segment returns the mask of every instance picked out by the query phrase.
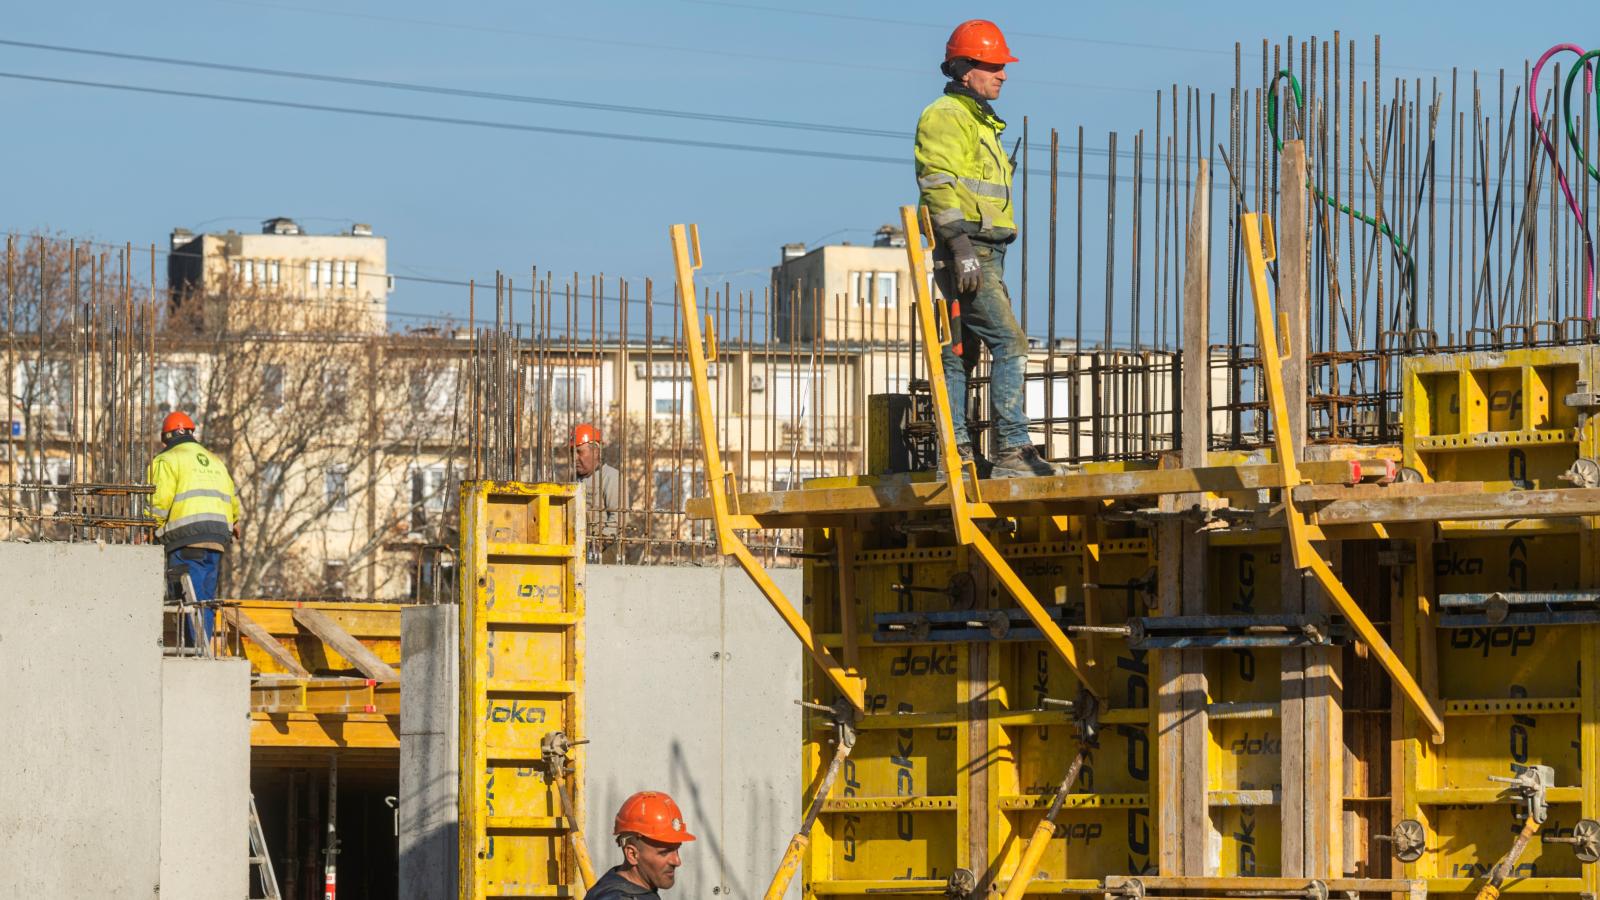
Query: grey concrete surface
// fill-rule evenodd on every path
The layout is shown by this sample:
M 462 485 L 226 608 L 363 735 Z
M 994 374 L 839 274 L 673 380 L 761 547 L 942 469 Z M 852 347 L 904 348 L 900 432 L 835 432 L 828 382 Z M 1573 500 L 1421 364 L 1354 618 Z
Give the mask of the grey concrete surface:
M 162 685 L 159 643 L 162 558 L 154 546 L 0 542 L 0 718 L 7 739 L 0 743 L 0 771 L 5 774 L 0 810 L 0 897 L 158 897 L 160 873 L 162 730 Z
M 250 757 L 249 662 L 242 659 L 217 660 L 170 658 L 162 660 L 161 839 L 161 900 L 209 900 L 247 896 L 249 873 L 248 817 Z
M 456 900 L 457 876 L 458 692 L 458 609 L 457 605 L 410 607 L 402 611 L 402 641 L 400 754 L 399 799 L 399 900 Z
M 720 900 L 761 896 L 801 815 L 799 712 L 790 701 L 801 696 L 801 648 L 745 575 L 737 568 L 590 566 L 587 580 L 586 655 L 587 795 L 585 826 L 597 870 L 611 867 L 619 860 L 609 835 L 616 808 L 633 792 L 646 789 L 668 790 L 682 806 L 687 826 L 699 839 L 683 848 L 684 865 L 669 900 Z M 774 572 L 778 585 L 798 604 L 802 575 L 797 569 Z M 799 897 L 798 878 L 788 896 Z

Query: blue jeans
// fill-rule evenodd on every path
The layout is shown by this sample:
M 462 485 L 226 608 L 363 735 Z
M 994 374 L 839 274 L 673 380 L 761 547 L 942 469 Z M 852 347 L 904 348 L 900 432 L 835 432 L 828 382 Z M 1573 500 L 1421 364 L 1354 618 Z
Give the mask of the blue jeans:
M 167 563 L 169 568 L 181 565 L 187 568 L 196 599 L 202 604 L 200 614 L 205 640 L 209 641 L 214 632 L 215 611 L 210 604 L 216 597 L 221 555 L 220 551 L 206 549 L 184 548 L 167 552 Z M 201 640 L 189 630 L 191 640 L 198 644 Z M 198 559 L 185 558 L 198 555 Z
M 953 326 L 961 345 L 961 354 L 955 353 L 954 342 L 943 350 L 944 376 L 951 403 L 954 429 L 958 443 L 973 442 L 967 423 L 967 380 L 978 361 L 979 343 L 988 349 L 991 360 L 990 397 L 995 413 L 998 450 L 1032 444 L 1024 404 L 1024 376 L 1028 353 L 1027 340 L 1014 315 L 1004 280 L 1005 246 L 972 241 L 981 266 L 980 288 L 973 295 L 957 295 L 952 262 L 943 248 L 938 258 L 943 264 L 935 269 L 938 285 L 945 298 L 959 299 L 959 317 L 952 315 Z

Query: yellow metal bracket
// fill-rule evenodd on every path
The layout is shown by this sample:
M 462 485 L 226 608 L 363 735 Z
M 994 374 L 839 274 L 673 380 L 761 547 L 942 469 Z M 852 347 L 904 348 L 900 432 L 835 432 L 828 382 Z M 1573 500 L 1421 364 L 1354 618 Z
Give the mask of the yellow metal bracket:
M 969 498 L 952 422 L 951 402 L 943 376 L 942 350 L 951 338 L 947 317 L 943 337 L 939 338 L 938 323 L 931 291 L 927 260 L 916 207 L 904 206 L 901 212 L 919 327 L 926 338 L 922 343 L 937 426 L 936 433 L 940 448 L 940 462 L 945 478 L 957 540 L 963 545 L 974 549 L 1043 635 L 1046 641 L 1085 687 L 1100 698 L 1103 692 L 1079 657 L 1076 647 L 975 522 L 972 505 L 982 503 L 976 495 L 978 483 L 974 466 L 970 483 L 975 496 Z
M 735 531 L 738 527 L 761 527 L 748 517 L 738 516 L 730 508 L 729 472 L 724 468 L 720 453 L 708 379 L 708 357 L 715 353 L 714 332 L 709 313 L 706 320 L 710 342 L 703 343 L 693 272 L 702 264 L 697 226 L 672 225 L 671 236 L 680 307 L 682 311 L 695 399 L 695 411 L 706 465 L 705 469 L 719 551 L 734 558 L 785 622 L 833 685 L 857 711 L 865 712 L 864 681 L 858 671 L 841 665 L 818 639 L 814 632 Z
M 1444 737 L 1444 723 L 1435 698 L 1426 693 L 1313 545 L 1312 528 L 1294 500 L 1294 487 L 1301 483 L 1289 420 L 1281 356 L 1266 274 L 1266 264 L 1277 256 L 1271 220 L 1262 214 L 1243 213 L 1240 217 L 1254 307 L 1255 320 L 1273 424 L 1276 458 L 1283 471 L 1283 508 L 1295 567 L 1310 572 L 1431 729 L 1436 742 Z

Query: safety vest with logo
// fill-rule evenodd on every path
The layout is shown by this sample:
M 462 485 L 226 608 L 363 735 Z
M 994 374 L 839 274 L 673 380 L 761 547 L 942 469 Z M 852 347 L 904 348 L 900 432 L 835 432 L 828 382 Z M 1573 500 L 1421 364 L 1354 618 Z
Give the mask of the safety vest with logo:
M 230 543 L 232 526 L 241 514 L 234 483 L 222 461 L 197 442 L 188 441 L 173 446 L 155 457 L 148 466 L 146 480 L 155 487 L 147 506 L 149 515 L 158 522 L 157 534 L 169 551 L 198 543 Z
M 1012 199 L 1013 165 L 999 141 L 1006 122 L 982 110 L 974 98 L 946 93 L 925 108 L 918 121 L 915 145 L 915 169 L 923 205 L 927 206 L 935 232 L 949 237 L 962 232 L 996 243 L 1012 240 L 1017 230 Z

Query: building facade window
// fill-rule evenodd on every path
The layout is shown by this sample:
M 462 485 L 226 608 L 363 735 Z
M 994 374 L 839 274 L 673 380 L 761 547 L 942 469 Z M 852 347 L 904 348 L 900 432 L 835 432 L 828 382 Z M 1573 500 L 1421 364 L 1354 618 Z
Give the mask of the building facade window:
M 348 467 L 342 464 L 329 466 L 324 472 L 325 500 L 331 510 L 340 511 L 348 510 L 348 487 L 347 483 Z
M 264 462 L 258 471 L 257 484 L 261 505 L 270 510 L 281 510 L 284 505 L 284 465 L 280 462 Z
M 880 308 L 894 308 L 898 306 L 898 273 L 890 271 L 861 271 L 853 273 L 853 292 L 856 305 L 870 305 Z
M 659 418 L 669 418 L 678 416 L 682 413 L 688 392 L 687 384 L 681 379 L 654 379 L 650 387 L 652 416 Z
M 268 364 L 263 367 L 262 374 L 262 398 L 261 402 L 264 409 L 272 411 L 280 410 L 284 404 L 284 382 L 285 376 L 284 367 L 280 364 Z
M 189 364 L 158 365 L 154 371 L 154 398 L 160 412 L 164 413 L 176 410 L 188 411 L 192 414 L 198 408 L 199 384 L 197 367 Z

